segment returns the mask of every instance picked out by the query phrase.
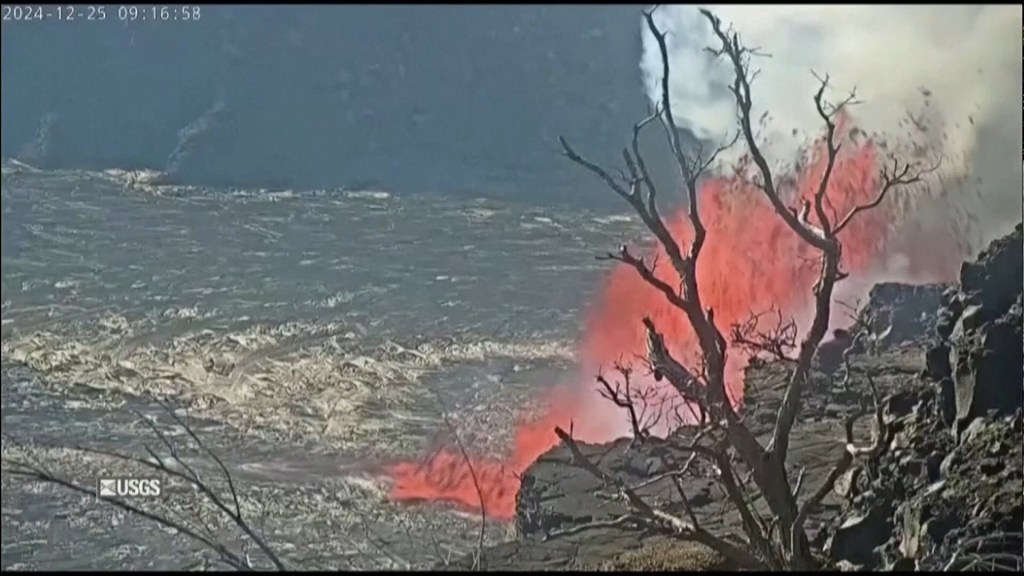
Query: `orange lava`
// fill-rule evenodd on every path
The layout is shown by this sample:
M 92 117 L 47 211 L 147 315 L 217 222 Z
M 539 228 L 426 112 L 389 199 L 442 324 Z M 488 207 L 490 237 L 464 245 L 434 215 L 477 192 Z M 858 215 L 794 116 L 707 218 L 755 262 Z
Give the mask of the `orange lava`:
M 541 417 L 533 420 L 522 420 L 516 430 L 511 454 L 505 458 L 488 457 L 473 458 L 469 464 L 458 449 L 445 449 L 435 453 L 424 461 L 399 463 L 389 467 L 389 472 L 394 481 L 390 497 L 395 501 L 435 501 L 450 502 L 471 512 L 479 512 L 482 498 L 487 518 L 506 520 L 514 518 L 516 497 L 520 486 L 519 475 L 541 455 L 555 446 L 559 441 L 553 431 L 556 425 L 567 429 L 574 415 L 572 396 L 565 388 L 551 390 L 547 409 Z
M 805 327 L 810 315 L 811 287 L 817 278 L 817 259 L 813 251 L 795 235 L 775 213 L 762 192 L 734 178 L 721 177 L 704 182 L 700 192 L 700 213 L 709 233 L 697 268 L 703 304 L 714 308 L 716 323 L 726 334 L 732 324 L 745 320 L 750 313 L 778 309 Z M 553 427 L 573 428 L 574 437 L 585 441 L 602 442 L 626 435 L 630 430 L 623 411 L 597 395 L 591 377 L 575 386 L 552 389 L 545 414 L 520 424 L 508 457 L 474 458 L 470 465 L 457 449 L 442 450 L 421 462 L 397 463 L 388 469 L 394 482 L 391 493 L 393 501 L 445 501 L 470 511 L 479 511 L 482 502 L 489 518 L 513 519 L 520 473 L 558 442 Z M 638 277 L 634 270 L 621 265 L 612 270 L 601 293 L 590 306 L 579 354 L 581 373 L 591 375 L 618 360 L 645 354 L 646 346 L 641 317 L 651 315 L 676 357 L 691 361 L 695 350 L 693 335 L 684 317 Z M 957 249 L 945 230 L 915 230 L 911 237 L 894 235 L 896 214 L 887 203 L 863 213 L 840 234 L 844 247 L 843 268 L 854 278 L 871 276 L 895 247 L 907 251 L 910 272 L 928 280 L 951 278 L 959 259 L 948 251 Z M 850 151 L 842 154 L 832 174 L 826 210 L 831 219 L 873 199 L 879 190 L 877 157 L 871 144 L 856 147 L 847 141 Z M 796 208 L 800 198 L 811 198 L 825 166 L 821 155 L 793 177 L 794 190 L 788 193 Z M 735 349 L 730 351 L 727 379 L 733 400 L 742 399 L 742 371 L 748 359 Z M 669 217 L 666 223 L 685 250 L 692 233 L 684 212 Z M 659 246 L 657 274 L 671 284 L 678 285 L 678 278 Z M 936 242 L 943 242 L 944 253 L 936 254 Z M 656 386 L 652 379 L 638 385 Z

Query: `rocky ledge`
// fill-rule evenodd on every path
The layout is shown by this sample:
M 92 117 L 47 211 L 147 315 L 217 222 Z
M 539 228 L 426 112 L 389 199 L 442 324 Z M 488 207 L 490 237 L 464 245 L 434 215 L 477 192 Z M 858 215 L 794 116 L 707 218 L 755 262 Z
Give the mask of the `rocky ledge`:
M 826 564 L 843 570 L 1020 568 L 1022 548 L 1022 385 L 1022 226 L 1008 236 L 996 241 L 974 261 L 963 265 L 958 285 L 909 286 L 896 284 L 877 284 L 860 315 L 863 346 L 850 358 L 853 372 L 870 371 L 882 395 L 886 434 L 879 454 L 850 469 L 808 520 L 809 536 L 827 555 Z M 729 569 L 719 557 L 698 545 L 677 543 L 624 526 L 580 528 L 624 513 L 623 504 L 609 500 L 598 480 L 574 465 L 569 451 L 559 446 L 540 458 L 525 474 L 518 498 L 516 537 L 483 550 L 485 569 L 552 570 L 576 568 L 702 570 Z M 802 415 L 791 439 L 790 469 L 804 471 L 806 485 L 819 486 L 842 452 L 842 420 L 858 407 L 858 397 L 834 377 L 835 363 L 821 357 Z M 605 470 L 634 486 L 651 479 L 669 462 L 683 460 L 668 441 L 650 440 L 640 445 L 625 439 L 605 445 L 580 445 L 584 453 Z M 770 434 L 785 385 L 785 366 L 753 362 L 747 371 L 746 422 L 760 438 Z M 740 530 L 739 518 L 725 501 L 709 470 L 699 471 L 684 484 L 688 499 L 699 520 L 712 531 Z M 647 482 L 640 492 L 669 511 L 680 504 L 665 482 Z M 865 440 L 871 434 L 866 421 L 854 431 Z M 447 567 L 468 569 L 474 560 L 466 558 Z M 849 342 L 856 334 L 836 334 Z
M 850 471 L 845 484 L 849 487 L 847 507 L 830 536 L 830 555 L 844 566 L 871 569 L 890 568 L 934 570 L 956 570 L 976 568 L 1018 570 L 1022 567 L 1024 512 L 1024 458 L 1022 454 L 1022 405 L 1024 398 L 1024 332 L 1022 328 L 1022 225 L 1018 225 L 1013 233 L 992 243 L 975 261 L 963 264 L 959 284 L 944 291 L 925 358 L 922 379 L 890 396 L 886 404 L 887 434 L 885 448 L 878 456 Z

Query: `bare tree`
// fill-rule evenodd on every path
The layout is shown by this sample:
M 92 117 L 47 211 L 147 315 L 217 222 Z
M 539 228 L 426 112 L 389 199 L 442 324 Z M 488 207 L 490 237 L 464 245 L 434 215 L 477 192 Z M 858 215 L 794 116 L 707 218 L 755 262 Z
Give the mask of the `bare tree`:
M 161 407 L 171 418 L 176 429 L 170 433 L 160 429 L 149 417 L 137 412 L 133 413 L 160 444 L 160 449 L 144 446 L 145 456 L 88 446 L 49 446 L 118 462 L 127 466 L 158 473 L 164 477 L 179 481 L 203 497 L 206 506 L 185 506 L 191 510 L 188 515 L 165 501 L 156 507 L 137 504 L 125 499 L 104 497 L 99 500 L 130 515 L 145 519 L 185 536 L 213 554 L 214 561 L 239 571 L 250 571 L 270 568 L 279 571 L 322 567 L 297 558 L 285 563 L 268 541 L 264 528 L 266 510 L 264 505 L 257 523 L 246 511 L 242 491 L 227 465 L 200 437 L 191 424 L 187 415 L 183 418 L 168 404 L 160 402 Z M 42 459 L 32 456 L 34 446 L 26 446 L 4 433 L 4 445 L 22 448 L 13 456 L 5 455 L 2 460 L 4 473 L 88 496 L 97 496 L 97 486 L 78 483 L 48 466 Z M 389 542 L 376 531 L 367 517 L 355 516 L 369 550 L 355 545 L 347 552 L 377 569 L 413 569 L 430 563 L 423 558 L 401 557 L 393 550 L 395 542 Z M 471 553 L 473 570 L 485 569 L 486 501 L 476 470 L 458 430 L 450 420 L 440 395 L 437 395 L 443 421 L 469 471 L 480 505 L 479 529 Z M 465 550 L 444 546 L 433 532 L 426 534 L 435 563 L 448 566 L 454 556 L 461 556 Z M 186 462 L 186 451 L 196 451 L 211 464 L 216 474 L 204 473 L 199 465 Z M 244 537 L 239 547 L 228 542 L 227 532 L 219 529 L 219 520 L 225 520 Z M 423 549 L 423 534 L 413 534 L 411 524 L 405 524 L 404 530 L 410 549 Z M 185 433 L 186 442 L 174 441 L 175 432 Z M 205 558 L 202 565 L 210 566 Z
M 262 530 L 257 530 L 246 517 L 234 478 L 222 460 L 197 435 L 187 420 L 178 415 L 169 405 L 160 403 L 177 426 L 199 450 L 215 464 L 226 490 L 220 490 L 197 469 L 183 460 L 180 447 L 148 418 L 141 414 L 135 414 L 160 442 L 168 454 L 165 458 L 150 447 L 146 447 L 148 458 L 99 448 L 74 446 L 75 451 L 111 459 L 153 471 L 184 482 L 204 497 L 214 510 L 228 519 L 260 552 L 275 570 L 285 571 L 287 567 L 267 542 Z M 177 517 L 181 515 L 151 511 L 124 500 L 104 497 L 103 501 L 130 514 L 145 518 L 188 537 L 216 554 L 217 560 L 237 570 L 247 571 L 256 569 L 248 550 L 234 550 L 219 537 L 211 525 L 199 513 L 192 519 Z M 6 473 L 63 488 L 83 495 L 96 495 L 96 486 L 85 486 L 63 477 L 48 469 L 44 464 L 33 459 L 3 457 L 3 463 Z
M 739 129 L 734 139 L 713 149 L 683 150 L 670 95 L 670 61 L 665 35 L 652 18 L 655 9 L 644 12 L 646 26 L 658 44 L 662 67 L 659 101 L 651 115 L 634 126 L 631 143 L 621 151 L 626 170 L 613 173 L 577 153 L 564 138 L 559 138 L 565 157 L 595 175 L 629 204 L 658 241 L 680 281 L 678 288 L 660 278 L 647 260 L 624 247 L 606 257 L 630 266 L 685 317 L 695 333 L 699 351 L 698 366 L 688 366 L 671 355 L 652 318 L 644 318 L 648 341 L 647 360 L 657 380 L 664 378 L 701 412 L 701 431 L 684 449 L 715 464 L 719 481 L 743 520 L 745 547 L 705 531 L 688 508 L 688 518 L 676 517 L 643 501 L 636 492 L 584 460 L 571 435 L 560 429 L 556 431 L 580 464 L 617 490 L 635 513 L 618 523 L 638 523 L 711 546 L 739 567 L 777 569 L 813 569 L 816 565 L 804 527 L 809 511 L 820 502 L 856 456 L 877 450 L 877 445 L 862 449 L 853 443 L 853 416 L 846 424 L 846 450 L 825 482 L 801 503 L 797 501 L 802 480 L 791 486 L 786 464 L 792 430 L 797 419 L 817 349 L 828 332 L 834 288 L 846 275 L 841 269 L 843 247 L 838 235 L 862 213 L 880 205 L 894 189 L 919 181 L 928 168 L 892 160 L 881 173 L 881 187 L 873 200 L 842 215 L 828 215 L 830 181 L 842 143 L 837 141 L 837 117 L 855 100 L 853 95 L 837 104 L 829 104 L 824 97 L 829 77 L 820 78 L 820 87 L 811 99 L 823 123 L 826 166 L 811 198 L 805 199 L 802 212 L 789 209 L 780 195 L 781 182 L 773 172 L 757 141 L 752 123 L 751 83 L 756 74 L 749 65 L 753 52 L 742 44 L 738 35 L 707 10 L 701 11 L 713 31 L 718 46 L 708 49 L 714 56 L 725 60 L 735 74 L 730 90 L 736 102 Z M 697 266 L 708 232 L 699 210 L 699 184 L 721 153 L 741 141 L 755 170 L 752 182 L 770 203 L 776 215 L 817 255 L 818 278 L 812 287 L 815 317 L 798 344 L 796 325 L 779 317 L 776 328 L 758 329 L 758 318 L 732 329 L 732 345 L 748 352 L 753 350 L 789 360 L 792 367 L 771 440 L 764 447 L 745 424 L 726 392 L 726 363 L 731 345 L 716 322 L 713 308 L 704 304 L 698 281 Z M 687 247 L 671 234 L 660 215 L 657 200 L 659 190 L 638 147 L 642 129 L 660 120 L 685 190 L 692 239 Z M 745 468 L 771 514 L 758 514 L 744 493 L 746 481 L 738 472 Z M 877 425 L 883 425 L 877 406 L 877 394 L 873 394 Z M 614 389 L 604 382 L 605 391 Z

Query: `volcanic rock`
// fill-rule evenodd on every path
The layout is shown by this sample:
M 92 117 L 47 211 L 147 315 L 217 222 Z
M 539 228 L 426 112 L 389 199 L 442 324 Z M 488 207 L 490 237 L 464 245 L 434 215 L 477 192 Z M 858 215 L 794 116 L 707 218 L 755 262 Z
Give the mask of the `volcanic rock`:
M 992 242 L 989 247 L 980 254 L 974 262 L 966 262 L 962 265 L 960 275 L 960 290 L 962 294 L 974 295 L 985 308 L 991 311 L 987 319 L 995 319 L 1007 311 L 1020 296 L 1022 279 L 1024 275 L 1024 245 L 1022 241 L 1024 234 L 1023 224 L 1018 224 L 1010 234 Z
M 950 357 L 955 388 L 956 418 L 958 424 L 970 422 L 974 418 L 993 411 L 1000 414 L 1010 414 L 1021 405 L 1024 389 L 1021 385 L 1024 380 L 1022 345 L 1024 341 L 1020 300 L 1018 295 L 1017 304 L 1003 317 L 974 329 L 966 328 L 962 318 L 959 330 L 955 330 Z
M 914 343 L 921 343 L 937 329 L 936 313 L 942 305 L 943 295 L 950 287 L 945 284 L 911 285 L 896 283 L 879 283 L 870 290 L 868 301 L 858 314 L 857 325 L 861 327 L 866 337 L 866 344 L 876 349 L 884 349 Z
M 596 477 L 574 465 L 571 454 L 566 449 L 556 449 L 541 457 L 523 476 L 523 481 L 518 498 L 517 523 L 521 536 L 547 538 L 559 531 L 588 522 L 611 520 L 629 511 L 626 505 L 614 498 Z M 663 461 L 679 465 L 686 461 L 688 454 L 663 440 L 653 438 L 642 444 L 633 443 L 629 438 L 605 445 L 580 445 L 582 453 L 602 469 L 630 485 L 646 484 L 636 491 L 641 496 L 658 500 L 668 507 L 679 506 L 679 498 L 668 477 L 659 482 L 644 482 L 657 475 Z M 688 494 L 691 506 L 698 509 L 708 504 L 712 480 L 695 482 Z M 691 466 L 701 476 L 701 463 L 694 462 Z
M 517 499 L 516 536 L 514 540 L 489 547 L 485 551 L 487 569 L 538 570 L 596 568 L 647 545 L 656 545 L 657 537 L 636 529 L 617 527 L 581 528 L 596 522 L 612 520 L 627 512 L 627 508 L 590 473 L 574 465 L 571 453 L 560 445 L 544 455 L 522 475 L 522 484 Z M 630 485 L 637 485 L 651 478 L 655 466 L 664 460 L 681 465 L 687 455 L 656 438 L 639 445 L 625 438 L 605 445 L 578 444 L 582 453 L 600 467 Z M 667 478 L 660 482 L 652 482 L 636 490 L 639 494 L 675 513 L 682 513 L 679 497 Z M 698 480 L 691 483 L 688 492 L 691 505 L 701 517 L 710 516 L 710 492 L 712 480 Z M 463 558 L 448 569 L 469 569 L 471 558 Z M 636 557 L 632 564 L 643 563 Z
M 885 509 L 879 507 L 869 508 L 865 514 L 853 515 L 846 518 L 832 536 L 831 545 L 833 554 L 856 565 L 861 565 L 869 562 L 874 549 L 885 544 L 889 538 L 889 534 L 892 530 L 891 521 Z
M 955 393 L 944 395 L 945 413 L 954 413 L 956 422 L 961 426 L 992 411 L 1005 415 L 1013 414 L 1024 399 L 1024 338 L 1022 293 L 1024 249 L 1022 226 L 1018 225 L 1011 234 L 994 242 L 972 263 L 965 263 L 961 268 L 959 289 L 945 297 L 948 302 L 939 315 L 941 329 L 937 331 L 942 340 L 927 353 L 926 373 L 947 389 L 951 385 Z
M 853 342 L 853 336 L 849 331 L 841 329 L 833 330 L 833 335 L 831 339 L 822 342 L 819 347 L 816 354 L 816 367 L 825 375 L 832 376 L 843 364 L 843 355 Z
M 992 243 L 973 263 L 963 264 L 959 285 L 941 294 L 942 308 L 936 315 L 935 333 L 940 340 L 925 353 L 924 379 L 889 397 L 884 406 L 886 434 L 882 450 L 860 466 L 847 488 L 849 501 L 830 535 L 827 550 L 834 561 L 867 569 L 897 569 L 957 570 L 984 567 L 1019 571 L 1023 565 L 1021 527 L 1024 522 L 1024 458 L 1021 415 L 1024 410 L 1022 335 L 1022 225 L 1018 225 L 1013 233 Z
M 946 453 L 953 448 L 954 442 L 939 414 L 938 391 L 931 385 L 921 382 L 913 384 L 888 398 L 882 409 L 887 432 L 881 453 L 860 464 L 856 482 L 851 486 L 849 504 L 833 529 L 826 547 L 832 559 L 868 569 L 877 569 L 883 565 L 883 552 L 893 546 L 896 526 L 900 525 L 904 511 L 900 506 L 907 498 L 940 480 L 939 464 L 933 455 Z

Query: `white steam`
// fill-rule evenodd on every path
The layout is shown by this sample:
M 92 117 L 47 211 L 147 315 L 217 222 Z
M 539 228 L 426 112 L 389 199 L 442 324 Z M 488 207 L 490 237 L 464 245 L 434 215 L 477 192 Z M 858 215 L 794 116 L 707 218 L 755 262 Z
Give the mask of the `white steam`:
M 943 176 L 978 177 L 971 185 L 982 193 L 978 196 L 962 191 L 959 208 L 976 218 L 987 240 L 1002 233 L 1021 219 L 1022 203 L 1022 13 L 1021 5 L 899 6 L 747 6 L 725 5 L 708 7 L 727 25 L 732 25 L 747 47 L 757 47 L 771 57 L 755 58 L 752 65 L 761 71 L 753 84 L 754 120 L 769 112 L 767 127 L 761 133 L 770 162 L 790 165 L 809 138 L 820 135 L 822 124 L 811 99 L 819 84 L 812 72 L 831 75 L 831 101 L 841 100 L 855 87 L 861 104 L 853 109 L 858 127 L 871 135 L 885 135 L 890 142 L 912 135 L 919 141 L 923 136 L 908 123 L 908 112 L 924 118 L 930 147 L 943 154 Z M 726 87 L 732 77 L 725 61 L 715 59 L 703 48 L 716 45 L 708 23 L 694 6 L 660 6 L 654 20 L 668 35 L 671 69 L 671 93 L 676 121 L 702 139 L 717 140 L 736 129 L 735 103 Z M 651 101 L 659 100 L 661 63 L 657 45 L 643 24 L 643 56 L 641 64 Z

